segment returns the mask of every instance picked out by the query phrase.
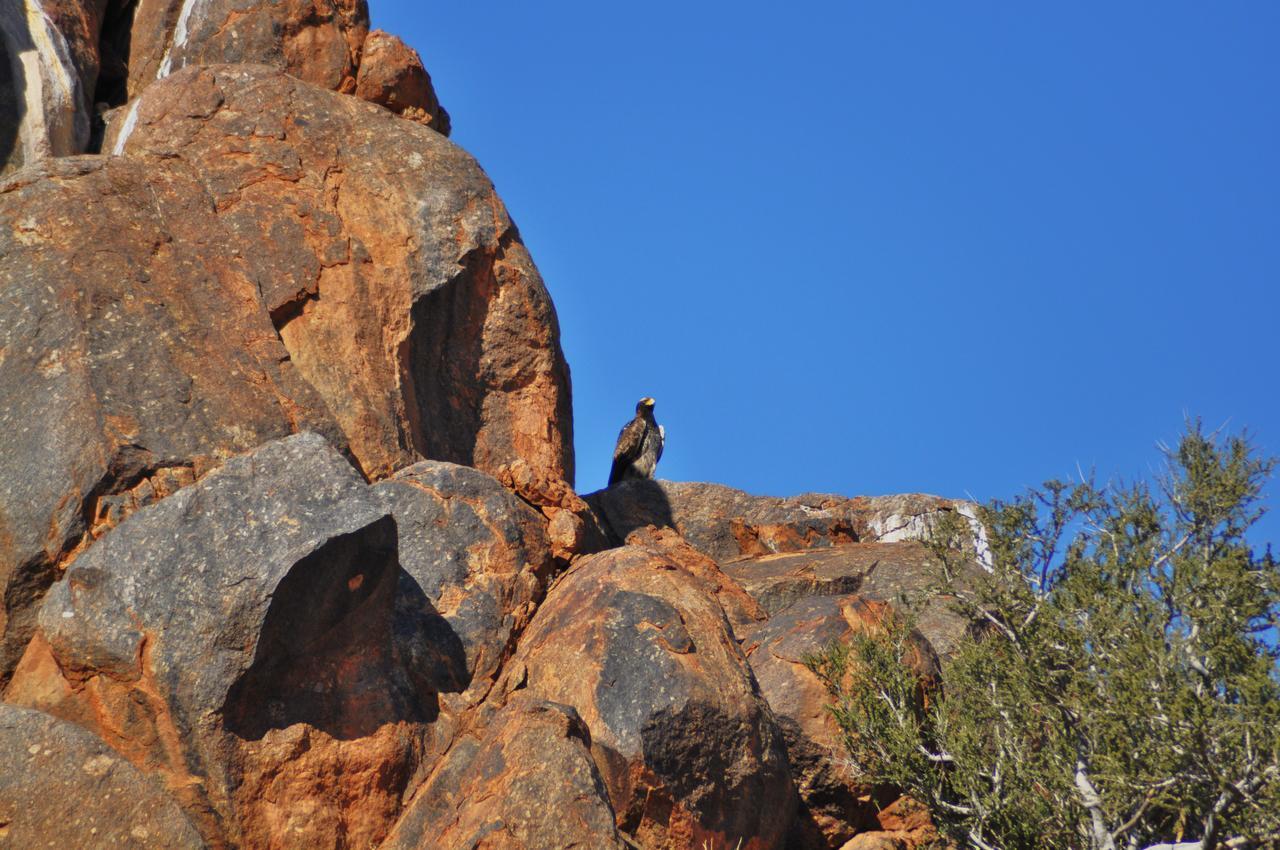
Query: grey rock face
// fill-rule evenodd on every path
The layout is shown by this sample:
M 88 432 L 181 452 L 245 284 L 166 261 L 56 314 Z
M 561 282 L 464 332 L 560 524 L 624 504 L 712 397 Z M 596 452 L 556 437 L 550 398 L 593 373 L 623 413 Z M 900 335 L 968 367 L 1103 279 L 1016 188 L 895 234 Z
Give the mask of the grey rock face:
M 82 152 L 89 139 L 89 108 L 71 45 L 67 38 L 43 7 L 41 0 L 25 0 L 0 4 L 0 175 L 48 156 L 64 156 Z
M 469 692 L 464 698 L 469 703 L 483 696 L 545 592 L 552 563 L 541 516 L 490 477 L 477 470 L 444 462 L 424 461 L 403 470 L 372 488 L 386 510 L 394 516 L 399 530 L 401 592 L 397 595 L 396 640 L 407 667 L 438 693 Z
M 79 727 L 37 711 L 0 704 L 0 846 L 18 848 L 75 848 L 120 847 L 135 850 L 196 850 L 207 846 L 173 799 L 164 793 L 159 782 L 141 773 L 92 734 Z
M 383 794 L 399 797 L 416 763 L 419 723 L 430 716 L 430 695 L 416 692 L 396 666 L 391 631 L 398 572 L 395 523 L 350 464 L 317 435 L 305 434 L 266 444 L 127 520 L 92 546 L 48 593 L 39 615 L 39 632 L 6 694 L 6 700 L 45 709 L 94 729 L 143 768 L 164 773 L 207 838 L 250 846 L 281 839 L 279 817 L 271 812 L 265 788 L 321 769 L 348 770 L 356 782 L 363 762 L 352 764 L 343 742 L 361 740 L 359 759 L 369 760 L 384 779 Z M 326 803 L 353 833 L 383 834 L 390 823 L 378 823 L 379 792 L 356 790 L 302 785 L 294 805 Z M 289 846 L 305 846 L 306 830 L 284 836 Z

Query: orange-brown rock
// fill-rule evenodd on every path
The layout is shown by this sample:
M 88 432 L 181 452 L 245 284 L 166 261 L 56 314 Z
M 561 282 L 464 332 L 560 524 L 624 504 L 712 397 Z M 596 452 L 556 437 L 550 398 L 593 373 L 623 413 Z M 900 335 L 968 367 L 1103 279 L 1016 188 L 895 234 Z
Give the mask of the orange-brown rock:
M 721 563 L 749 557 L 824 548 L 852 542 L 891 542 L 925 539 L 941 516 L 953 511 L 972 517 L 970 503 L 917 494 L 853 498 L 824 494 L 807 494 L 785 498 L 754 496 L 726 486 L 708 483 L 635 480 L 623 482 L 585 497 L 619 542 L 635 529 L 649 525 L 674 528 L 695 547 Z
M 505 678 L 508 690 L 523 684 L 533 696 L 569 705 L 583 718 L 591 732 L 592 754 L 607 787 L 620 829 L 646 848 L 742 847 L 747 850 L 782 847 L 795 802 L 781 737 L 720 606 L 704 583 L 657 551 L 627 546 L 580 560 L 553 587 L 525 633 Z
M 720 563 L 767 553 L 803 550 L 854 541 L 857 537 L 847 517 L 838 512 L 811 507 L 800 497 L 791 500 L 752 496 L 729 487 L 710 483 L 628 480 L 585 497 L 620 542 L 634 530 L 648 526 L 675 528 L 688 543 Z
M 968 620 L 955 612 L 952 597 L 936 593 L 941 578 L 938 565 L 927 548 L 919 542 L 909 540 L 896 543 L 854 543 L 826 549 L 766 556 L 727 563 L 723 569 L 772 615 L 785 611 L 791 604 L 816 596 L 837 596 L 855 593 L 867 599 L 893 603 L 908 602 L 916 607 L 916 626 L 940 654 L 948 656 L 969 628 Z M 967 570 L 978 570 L 977 564 L 969 564 Z
M 427 125 L 446 136 L 451 132 L 450 119 L 439 103 L 430 78 L 418 54 L 398 37 L 380 30 L 373 30 L 365 39 L 354 93 L 357 97 L 381 105 L 395 113 Z
M 765 609 L 733 578 L 724 571 L 708 556 L 697 550 L 672 529 L 647 526 L 629 533 L 626 540 L 627 545 L 647 547 L 658 551 L 691 574 L 706 583 L 708 591 L 715 596 L 735 630 L 764 621 L 768 616 Z
M 31 633 L 35 606 L 70 557 L 132 511 L 193 481 L 231 455 L 301 429 L 318 430 L 340 445 L 344 438 L 322 398 L 302 377 L 259 302 L 259 281 L 232 231 L 216 225 L 213 199 L 185 167 L 155 167 L 132 160 L 79 157 L 51 160 L 27 169 L 0 187 L 0 423 L 0 585 L 4 594 L 0 679 L 3 683 Z
M 440 135 L 374 106 L 307 85 L 283 73 L 255 66 L 219 66 L 185 70 L 150 88 L 140 101 L 135 127 L 122 150 L 159 168 L 181 162 L 199 170 L 221 225 L 236 234 L 262 292 L 262 298 L 297 369 L 325 399 L 365 473 L 378 479 L 425 456 L 493 471 L 520 458 L 546 476 L 572 481 L 573 468 L 568 369 L 560 349 L 556 316 L 546 289 L 492 185 L 475 161 Z
M 188 66 L 221 63 L 249 63 L 269 65 L 315 85 L 334 90 L 353 91 L 361 47 L 368 32 L 368 10 L 366 0 L 139 0 L 134 12 L 130 34 L 128 64 L 128 97 L 136 97 L 155 81 Z
M 554 556 L 564 564 L 576 557 L 601 551 L 609 546 L 608 534 L 588 504 L 574 492 L 571 485 L 561 478 L 549 476 L 520 458 L 511 463 L 503 465 L 495 474 L 498 480 L 529 504 L 539 509 L 548 521 L 548 536 Z
M 858 832 L 899 827 L 879 821 L 879 810 L 899 796 L 891 789 L 874 789 L 859 783 L 850 771 L 840 731 L 828 708 L 831 698 L 822 681 L 806 666 L 806 659 L 837 642 L 846 642 L 856 632 L 878 628 L 890 606 L 856 596 L 804 598 L 776 614 L 766 623 L 746 632 L 743 642 L 762 694 L 769 702 L 786 739 L 789 760 L 801 803 L 788 847 L 792 850 L 825 850 L 839 847 Z M 937 675 L 937 660 L 927 642 L 918 637 L 916 662 L 923 676 Z
M 875 831 L 860 834 L 851 839 L 840 847 L 840 850 L 906 850 L 908 843 L 893 833 L 882 831 Z
M 122 847 L 134 850 L 200 850 L 207 847 L 174 800 L 167 795 L 153 778 L 148 778 L 86 730 L 37 711 L 0 704 L 0 846 L 11 848 L 91 848 Z
M 406 807 L 405 814 L 383 846 L 384 850 L 552 850 L 622 850 L 627 846 L 618 835 L 607 792 L 591 755 L 591 736 L 573 709 L 518 693 L 505 707 L 456 742 Z
M 230 461 L 202 481 L 140 511 L 93 544 L 50 592 L 41 608 L 38 631 L 5 694 L 5 701 L 39 709 L 85 726 L 143 771 L 158 775 L 211 845 L 221 847 L 362 847 L 376 845 L 390 829 L 426 748 L 436 695 L 414 688 L 393 647 L 394 597 L 399 585 L 395 522 L 351 466 L 315 434 L 306 434 L 272 442 Z

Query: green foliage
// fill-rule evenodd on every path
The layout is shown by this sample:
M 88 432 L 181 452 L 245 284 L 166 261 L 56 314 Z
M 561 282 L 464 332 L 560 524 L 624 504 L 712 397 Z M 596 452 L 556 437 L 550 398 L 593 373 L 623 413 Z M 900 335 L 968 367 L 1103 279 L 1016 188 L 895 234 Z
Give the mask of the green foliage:
M 939 568 L 936 592 L 948 593 L 976 628 L 943 664 L 942 687 L 923 688 L 913 663 L 912 605 L 906 600 L 900 616 L 809 661 L 834 694 L 833 710 L 854 762 L 866 781 L 897 786 L 927 805 L 944 836 L 955 845 L 979 848 L 1211 848 L 1280 847 L 1280 666 L 1276 638 L 1280 624 L 1280 570 L 1271 554 L 1252 552 L 1243 535 L 1260 514 L 1258 494 L 1274 463 L 1256 456 L 1246 439 L 1206 436 L 1196 422 L 1168 458 L 1168 471 L 1153 487 L 1051 482 L 1023 497 L 978 510 L 989 548 L 975 565 L 974 528 L 958 515 L 938 525 L 931 545 Z

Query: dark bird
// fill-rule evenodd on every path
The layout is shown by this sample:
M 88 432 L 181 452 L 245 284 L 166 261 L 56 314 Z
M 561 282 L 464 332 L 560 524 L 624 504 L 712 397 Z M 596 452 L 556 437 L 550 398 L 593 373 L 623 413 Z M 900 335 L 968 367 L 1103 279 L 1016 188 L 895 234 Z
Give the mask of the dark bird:
M 636 416 L 621 430 L 613 455 L 613 461 L 608 483 L 609 487 L 627 478 L 652 479 L 658 462 L 662 454 L 665 441 L 665 429 L 655 421 L 653 413 L 655 402 L 653 398 L 645 397 L 636 404 Z

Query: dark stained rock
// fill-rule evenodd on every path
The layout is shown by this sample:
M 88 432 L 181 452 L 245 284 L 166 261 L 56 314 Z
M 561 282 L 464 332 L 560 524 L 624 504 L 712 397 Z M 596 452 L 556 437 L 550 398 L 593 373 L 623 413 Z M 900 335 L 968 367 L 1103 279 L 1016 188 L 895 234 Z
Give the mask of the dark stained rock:
M 434 692 L 461 693 L 463 707 L 475 704 L 486 695 L 498 671 L 544 595 L 553 566 L 541 516 L 495 480 L 477 470 L 442 462 L 423 460 L 372 488 L 386 510 L 394 516 L 398 527 L 402 590 L 397 594 L 396 640 L 407 667 Z
M 446 136 L 451 132 L 450 119 L 439 103 L 430 78 L 418 54 L 398 37 L 380 30 L 371 31 L 364 41 L 355 93 L 357 97 L 381 105 L 395 113 L 427 125 Z
M 184 168 L 157 168 L 123 159 L 72 157 L 34 165 L 0 187 L 0 409 L 0 585 L 4 593 L 0 684 L 30 637 L 34 607 L 69 557 L 135 509 L 194 481 L 226 457 L 302 429 L 318 430 L 340 445 L 343 436 L 321 397 L 303 380 L 258 300 L 259 285 L 232 232 L 211 224 L 213 200 Z
M 248 63 L 268 65 L 326 89 L 353 91 L 360 50 L 368 30 L 368 10 L 366 0 L 139 0 L 133 19 L 129 56 L 129 97 L 136 97 L 149 85 L 187 66 L 223 63 Z
M 89 548 L 50 591 L 40 611 L 39 629 L 5 694 L 6 701 L 40 709 L 88 727 L 145 772 L 159 774 L 209 843 L 266 847 L 369 846 L 390 829 L 425 745 L 425 721 L 432 719 L 432 696 L 412 689 L 393 652 L 392 626 L 398 577 L 395 523 L 350 465 L 317 435 L 307 434 L 269 443 L 129 518 Z
M 557 581 L 526 631 L 503 679 L 507 691 L 524 684 L 532 695 L 573 707 L 590 728 L 593 755 L 607 788 L 620 827 L 642 846 L 671 848 L 740 847 L 750 850 L 780 847 L 792 816 L 794 798 L 781 737 L 719 604 L 701 581 L 654 550 L 626 546 L 582 559 Z
M 185 163 L 198 172 L 212 199 L 216 220 L 236 237 L 280 336 L 298 370 L 323 396 L 366 474 L 378 479 L 425 456 L 493 471 L 520 458 L 545 475 L 572 481 L 573 459 L 568 369 L 560 349 L 556 316 L 547 291 L 491 183 L 473 159 L 438 134 L 357 99 L 336 95 L 263 67 L 238 65 L 187 69 L 149 88 L 140 102 L 133 131 L 118 148 L 158 169 Z
M 194 850 L 207 846 L 173 799 L 164 793 L 159 782 L 144 775 L 86 730 L 41 712 L 8 705 L 0 705 L 0 847 L 25 848 L 81 848 L 118 847 L 136 850 Z
M 828 596 L 803 599 L 773 615 L 768 622 L 746 632 L 743 643 L 761 691 L 770 704 L 786 739 L 788 756 L 801 803 L 788 847 L 792 850 L 821 850 L 836 848 L 859 832 L 888 828 L 879 819 L 881 809 L 898 795 L 890 789 L 873 789 L 856 782 L 849 770 L 840 731 L 828 709 L 831 699 L 824 685 L 805 663 L 807 658 L 838 642 L 847 642 L 854 633 L 876 628 L 890 609 L 887 604 L 853 596 Z M 918 638 L 916 662 L 923 677 L 937 675 L 937 661 L 926 640 Z
M 381 850 L 586 850 L 621 850 L 626 847 L 617 832 L 606 789 L 591 756 L 589 732 L 572 708 L 518 694 L 489 720 L 456 742 L 417 793 Z
M 837 596 L 856 593 L 865 598 L 888 602 L 910 602 L 918 605 L 916 626 L 942 656 L 949 654 L 969 627 L 965 619 L 954 612 L 950 597 L 938 595 L 935 590 L 940 580 L 937 567 L 927 548 L 919 542 L 906 541 L 897 543 L 860 543 L 819 550 L 768 556 L 731 562 L 723 570 L 734 579 L 773 616 L 794 603 L 815 596 Z

